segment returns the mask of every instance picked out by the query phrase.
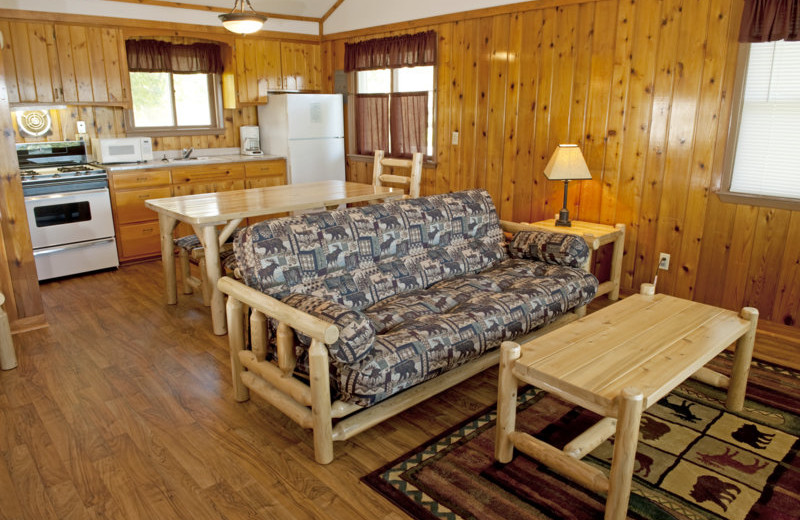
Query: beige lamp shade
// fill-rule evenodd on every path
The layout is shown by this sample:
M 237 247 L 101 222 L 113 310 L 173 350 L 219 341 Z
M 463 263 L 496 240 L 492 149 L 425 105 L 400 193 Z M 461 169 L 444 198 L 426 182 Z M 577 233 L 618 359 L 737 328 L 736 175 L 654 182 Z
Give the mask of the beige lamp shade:
M 587 165 L 579 147 L 575 144 L 561 144 L 554 152 L 544 170 L 545 176 L 550 180 L 584 180 L 591 179 L 591 175 Z

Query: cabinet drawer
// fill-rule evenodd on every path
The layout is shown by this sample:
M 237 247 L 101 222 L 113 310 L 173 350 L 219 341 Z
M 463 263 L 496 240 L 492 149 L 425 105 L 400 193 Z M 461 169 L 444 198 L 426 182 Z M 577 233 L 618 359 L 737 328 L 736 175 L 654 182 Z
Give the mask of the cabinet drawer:
M 153 256 L 160 255 L 161 248 L 160 243 L 160 237 L 159 224 L 156 219 L 155 221 L 137 224 L 121 225 L 119 240 L 122 258 L 127 259 L 146 256 Z
M 269 187 L 282 185 L 286 184 L 284 177 L 259 177 L 257 178 L 250 178 L 246 179 L 245 183 L 247 189 Z
M 273 176 L 278 176 L 283 178 L 285 183 L 286 165 L 285 160 L 277 160 L 273 161 L 245 163 L 245 173 L 248 178 L 254 177 Z
M 220 164 L 218 165 L 212 165 L 176 168 L 172 170 L 172 175 L 173 183 L 178 184 L 190 182 L 244 178 L 244 166 L 241 164 Z
M 217 180 L 217 181 L 201 183 L 191 183 L 174 185 L 174 195 L 178 196 L 196 194 L 220 192 L 225 191 L 240 190 L 244 189 L 245 184 L 244 180 Z
M 124 224 L 151 220 L 157 215 L 154 211 L 145 207 L 144 202 L 149 199 L 165 198 L 171 196 L 171 187 L 154 188 L 145 190 L 134 190 L 115 193 L 116 211 L 117 220 L 119 224 Z
M 119 173 L 111 173 L 113 186 L 117 190 L 166 185 L 170 185 L 170 170 L 147 170 L 142 171 Z

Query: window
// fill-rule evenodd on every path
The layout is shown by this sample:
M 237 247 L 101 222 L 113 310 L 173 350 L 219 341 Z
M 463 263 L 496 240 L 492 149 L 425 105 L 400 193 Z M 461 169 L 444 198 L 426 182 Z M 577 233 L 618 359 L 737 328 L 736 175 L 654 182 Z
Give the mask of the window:
M 353 111 L 355 132 L 354 149 L 359 154 L 373 154 L 375 150 L 384 150 L 389 156 L 410 157 L 413 153 L 420 152 L 430 158 L 433 154 L 433 129 L 435 70 L 438 40 L 435 30 L 420 33 L 400 35 L 345 44 L 345 71 L 355 73 L 350 76 L 355 83 L 355 101 Z
M 153 40 L 127 40 L 126 47 L 130 76 L 132 99 L 132 109 L 126 112 L 128 134 L 163 135 L 216 134 L 225 132 L 221 113 L 220 78 L 222 67 L 220 48 L 216 43 L 198 43 L 183 45 Z
M 217 127 L 217 95 L 215 85 L 217 75 L 204 73 L 180 74 L 164 72 L 131 72 L 130 77 L 133 102 L 131 128 L 146 130 L 213 128 Z
M 357 96 L 356 106 L 357 142 L 357 152 L 363 154 L 373 154 L 376 148 L 385 150 L 389 156 L 408 156 L 418 151 L 429 157 L 433 154 L 433 136 L 434 66 L 420 66 L 389 69 L 360 71 L 356 72 Z

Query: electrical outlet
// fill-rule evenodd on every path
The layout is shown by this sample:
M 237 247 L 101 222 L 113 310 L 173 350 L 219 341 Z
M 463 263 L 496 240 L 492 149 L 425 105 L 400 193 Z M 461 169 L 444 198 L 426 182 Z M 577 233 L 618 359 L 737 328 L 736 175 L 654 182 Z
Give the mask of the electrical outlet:
M 452 132 L 451 144 L 454 145 L 458 145 L 459 139 L 459 134 L 457 131 L 453 131 L 455 132 Z
M 86 125 L 85 121 L 80 120 L 76 122 L 77 129 L 77 133 L 81 134 L 85 134 L 86 132 Z
M 667 270 L 669 269 L 670 259 L 670 254 L 661 252 L 659 258 L 659 263 L 658 268 L 661 270 Z

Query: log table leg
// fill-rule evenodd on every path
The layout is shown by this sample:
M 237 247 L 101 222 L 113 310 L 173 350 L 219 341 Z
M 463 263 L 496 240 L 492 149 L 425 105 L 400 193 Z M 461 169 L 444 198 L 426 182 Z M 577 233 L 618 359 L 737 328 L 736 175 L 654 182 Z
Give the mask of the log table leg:
M 211 309 L 213 330 L 216 335 L 225 335 L 227 331 L 227 327 L 225 317 L 225 305 L 224 296 L 217 286 L 217 283 L 221 276 L 221 270 L 218 237 L 216 226 L 212 225 L 203 225 L 201 229 L 204 247 L 206 270 L 208 283 L 211 288 Z
M 640 422 L 643 409 L 643 394 L 636 388 L 625 388 L 619 398 L 619 411 L 609 481 L 609 489 L 605 512 L 605 520 L 624 520 L 627 516 L 628 507 L 637 447 Z
M 162 266 L 164 275 L 166 304 L 173 305 L 177 303 L 176 268 L 174 257 L 174 245 L 172 233 L 177 223 L 177 219 L 163 213 L 159 213 L 159 222 L 161 245 Z
M 726 408 L 732 411 L 741 411 L 743 407 L 745 397 L 747 381 L 750 368 L 759 313 L 757 309 L 750 307 L 744 307 L 739 315 L 744 319 L 750 321 L 750 327 L 746 333 L 737 340 L 731 377 L 729 383 L 726 404 Z
M 521 355 L 521 349 L 519 345 L 513 342 L 503 342 L 501 346 L 501 354 L 499 370 L 495 454 L 495 458 L 502 463 L 507 463 L 511 461 L 513 455 L 514 445 L 510 438 L 510 434 L 515 431 L 515 423 L 517 392 L 517 380 L 512 371 L 515 362 Z

